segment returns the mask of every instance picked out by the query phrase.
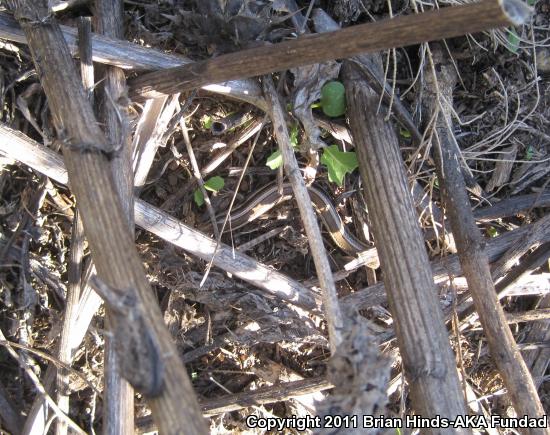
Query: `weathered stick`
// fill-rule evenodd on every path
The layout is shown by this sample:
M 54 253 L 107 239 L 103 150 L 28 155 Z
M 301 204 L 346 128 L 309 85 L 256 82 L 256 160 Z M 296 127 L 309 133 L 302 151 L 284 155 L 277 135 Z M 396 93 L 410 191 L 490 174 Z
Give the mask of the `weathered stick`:
M 497 282 L 506 275 L 517 261 L 530 250 L 543 243 L 542 241 L 546 236 L 550 236 L 550 214 L 545 215 L 533 225 L 532 230 L 527 235 L 527 236 L 509 250 L 495 263 L 491 267 L 491 275 L 494 281 Z
M 550 308 L 543 308 L 524 312 L 506 313 L 506 318 L 508 323 L 515 323 L 536 321 L 543 320 L 550 320 Z
M 157 396 L 148 399 L 161 432 L 170 434 L 177 433 L 184 429 L 189 433 L 206 433 L 206 426 L 203 420 L 190 382 L 184 367 L 179 360 L 170 336 L 164 325 L 163 318 L 157 303 L 151 296 L 152 290 L 146 279 L 141 260 L 136 252 L 133 237 L 129 230 L 126 215 L 120 204 L 108 163 L 108 155 L 114 151 L 100 129 L 76 73 L 71 56 L 60 29 L 52 18 L 47 15 L 47 1 L 17 0 L 10 2 L 16 6 L 19 21 L 25 33 L 63 145 L 64 156 L 71 182 L 71 187 L 77 199 L 94 260 L 101 277 L 114 288 L 121 289 L 134 288 L 141 303 L 146 309 L 146 321 L 152 338 L 158 347 L 163 360 L 163 387 Z
M 308 395 L 333 388 L 333 386 L 324 376 L 301 380 L 281 383 L 273 386 L 265 387 L 252 391 L 247 391 L 240 393 L 222 396 L 218 398 L 205 400 L 201 402 L 201 407 L 205 416 L 211 416 L 250 407 L 277 402 L 280 402 L 305 395 Z M 151 432 L 157 429 L 150 417 L 139 418 L 136 426 L 138 433 L 142 434 Z
M 397 137 L 393 129 L 378 113 L 378 95 L 361 77 L 360 71 L 352 61 L 345 61 L 343 67 L 349 119 L 358 158 L 360 171 L 384 277 L 389 304 L 394 318 L 396 333 L 403 360 L 405 375 L 409 381 L 415 412 L 426 417 L 443 416 L 450 418 L 465 414 L 465 404 L 460 388 L 454 358 L 450 347 L 441 309 L 438 305 L 428 258 L 408 188 L 404 165 L 400 156 Z M 440 433 L 457 433 L 444 431 Z
M 133 204 L 134 197 L 133 190 L 134 175 L 132 161 L 132 143 L 130 139 L 130 125 L 127 115 L 127 107 L 119 103 L 125 100 L 126 92 L 126 80 L 124 71 L 120 68 L 113 66 L 104 66 L 103 75 L 98 97 L 99 104 L 98 116 L 104 126 L 105 135 L 109 142 L 120 147 L 120 152 L 109 161 L 116 189 L 119 195 L 121 205 L 126 214 L 128 227 L 133 234 L 134 229 Z M 117 345 L 113 343 L 113 325 L 116 320 L 113 311 L 107 305 L 106 316 L 106 326 L 109 333 L 105 338 L 104 379 L 104 399 L 103 416 L 104 434 L 134 433 L 134 390 L 121 373 L 119 357 L 117 351 Z M 100 34 L 117 39 L 124 39 L 124 13 L 122 0 L 95 0 L 95 13 L 96 31 Z
M 62 330 L 60 335 L 58 356 L 61 362 L 71 365 L 74 350 L 71 344 L 72 333 L 81 291 L 81 283 L 82 261 L 84 254 L 84 231 L 78 208 L 75 208 L 71 234 L 71 245 L 68 268 L 68 281 L 66 303 Z M 78 22 L 80 63 L 82 83 L 89 101 L 93 103 L 94 77 L 94 71 L 92 61 L 91 38 L 91 19 L 87 17 L 81 17 Z M 58 368 L 56 381 L 58 406 L 65 413 L 69 413 L 69 372 L 62 368 Z M 60 418 L 56 426 L 56 435 L 67 435 L 67 424 Z
M 341 302 L 346 309 L 365 309 L 372 306 L 387 303 L 385 283 L 380 283 L 361 289 L 341 299 Z M 513 231 L 504 234 L 495 238 L 491 238 L 485 241 L 486 245 L 486 251 L 490 261 L 495 261 L 515 243 L 529 233 L 532 225 L 527 226 L 523 226 Z M 462 271 L 458 256 L 453 254 L 431 262 L 431 271 L 433 279 L 436 283 L 442 283 L 447 281 L 450 276 L 457 277 L 462 275 Z M 515 282 L 506 282 L 507 286 L 512 286 Z M 549 238 L 544 240 L 544 242 L 550 242 Z M 535 267 L 541 266 L 539 262 Z M 504 287 L 497 290 L 502 291 Z
M 213 59 L 146 74 L 129 82 L 131 97 L 151 97 L 194 89 L 208 84 L 256 76 L 335 59 L 350 57 L 357 54 L 372 52 L 483 31 L 498 27 L 523 24 L 530 14 L 530 8 L 517 0 L 485 0 L 478 3 L 443 8 L 419 14 L 414 14 L 351 27 L 330 33 L 303 36 L 293 40 L 222 55 Z
M 456 79 L 454 67 L 444 57 L 443 50 L 439 47 L 433 47 L 434 60 L 439 64 L 439 71 L 436 76 L 434 64 L 430 65 L 427 76 L 427 104 L 429 112 L 437 116 L 434 137 L 436 142 L 434 148 L 438 178 L 441 184 L 443 198 L 451 225 L 463 271 L 493 357 L 518 415 L 527 415 L 531 417 L 540 417 L 545 414 L 531 376 L 515 342 L 514 338 L 507 324 L 502 307 L 498 301 L 483 240 L 475 222 L 460 167 L 461 158 L 460 151 L 452 133 L 451 105 L 453 100 L 452 94 Z M 528 434 L 549 434 L 549 429 L 529 429 Z
M 323 307 L 328 327 L 330 344 L 332 353 L 336 352 L 338 346 L 342 344 L 343 320 L 337 297 L 336 289 L 316 215 L 313 209 L 313 205 L 303 178 L 299 169 L 295 154 L 291 144 L 282 106 L 271 76 L 265 76 L 263 80 L 264 95 L 271 109 L 270 116 L 272 120 L 275 137 L 282 155 L 284 170 L 292 187 L 309 244 L 323 295 Z
M 477 222 L 484 222 L 513 215 L 532 208 L 541 207 L 550 207 L 550 190 L 546 190 L 541 192 L 519 196 L 515 196 L 501 201 L 491 206 L 477 209 L 472 212 Z

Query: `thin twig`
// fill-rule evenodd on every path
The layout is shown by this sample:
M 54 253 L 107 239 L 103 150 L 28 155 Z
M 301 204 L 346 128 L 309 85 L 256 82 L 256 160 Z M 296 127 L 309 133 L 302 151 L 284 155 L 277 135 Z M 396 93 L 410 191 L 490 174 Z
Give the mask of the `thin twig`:
M 220 238 L 220 233 L 217 224 L 216 214 L 213 208 L 207 191 L 204 186 L 204 182 L 193 149 L 189 136 L 188 130 L 184 119 L 182 116 L 179 121 L 188 155 L 193 170 L 193 174 L 201 192 L 207 209 L 216 240 Z
M 338 302 L 335 285 L 320 230 L 308 191 L 298 165 L 290 139 L 282 107 L 276 90 L 270 75 L 263 78 L 264 95 L 271 109 L 270 115 L 272 120 L 274 133 L 282 155 L 284 169 L 292 186 L 300 214 L 307 236 L 322 291 L 325 316 L 328 326 L 331 350 L 334 354 L 337 348 L 342 342 L 343 319 Z
M 461 162 L 460 151 L 453 135 L 451 116 L 447 107 L 452 104 L 452 93 L 456 79 L 455 72 L 451 64 L 445 61 L 443 49 L 433 46 L 432 53 L 440 65 L 438 74 L 431 57 L 428 63 L 429 73 L 426 77 L 432 81 L 426 86 L 430 92 L 426 101 L 431 113 L 436 112 L 440 114 L 435 124 L 434 147 L 437 164 L 436 168 L 441 185 L 443 196 L 464 274 L 484 331 L 486 335 L 491 352 L 518 414 L 535 417 L 545 415 L 531 376 L 518 350 L 513 336 L 506 322 L 503 310 L 498 300 L 490 272 L 488 257 L 484 248 L 484 243 L 475 222 L 469 201 L 463 176 L 460 167 Z M 548 433 L 548 431 L 532 429 L 529 433 Z

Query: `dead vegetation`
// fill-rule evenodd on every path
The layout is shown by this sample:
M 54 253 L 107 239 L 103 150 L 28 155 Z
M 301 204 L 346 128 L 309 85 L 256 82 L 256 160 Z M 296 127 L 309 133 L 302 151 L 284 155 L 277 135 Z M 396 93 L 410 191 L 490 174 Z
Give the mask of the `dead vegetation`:
M 1 165 L 0 322 L 0 428 L 7 433 L 54 432 L 147 432 L 160 428 L 161 433 L 248 432 L 246 417 L 358 415 L 360 433 L 363 415 L 463 415 L 540 416 L 550 408 L 548 383 L 550 208 L 550 10 L 546 1 L 529 2 L 534 12 L 527 24 L 339 60 L 338 46 L 328 62 L 276 71 L 260 78 L 239 77 L 222 86 L 200 77 L 200 90 L 179 85 L 174 71 L 193 71 L 213 58 L 222 66 L 225 54 L 256 50 L 345 27 L 456 6 L 456 2 L 240 0 L 103 1 L 57 1 L 43 20 L 29 17 L 23 0 L 0 5 L 0 142 Z M 322 84 L 341 79 L 347 90 L 347 115 L 328 118 L 318 104 Z M 50 18 L 56 15 L 80 73 L 88 72 L 89 94 L 77 88 L 59 41 L 48 49 Z M 356 151 L 360 171 L 348 169 L 341 185 L 333 181 L 325 150 L 336 143 L 341 151 Z M 170 94 L 137 99 L 137 88 L 162 77 L 157 70 L 177 67 L 165 82 Z M 81 17 L 92 15 L 92 66 L 85 56 L 88 40 Z M 486 433 L 517 433 L 511 429 L 487 428 Z M 283 163 L 274 169 L 265 164 L 276 157 Z M 135 222 L 135 254 L 130 237 Z M 109 303 L 106 309 L 92 287 Z

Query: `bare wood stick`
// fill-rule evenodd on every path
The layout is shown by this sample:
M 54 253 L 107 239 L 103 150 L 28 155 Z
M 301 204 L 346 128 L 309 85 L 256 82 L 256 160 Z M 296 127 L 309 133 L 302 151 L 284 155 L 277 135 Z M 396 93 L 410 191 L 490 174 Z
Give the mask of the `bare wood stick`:
M 244 143 L 255 136 L 263 126 L 263 120 L 257 119 L 250 124 L 240 135 L 229 142 L 226 148 L 224 148 L 221 152 L 217 154 L 207 163 L 205 167 L 201 169 L 201 175 L 205 176 L 212 172 L 224 162 L 231 154 L 235 150 Z
M 123 102 L 126 96 L 126 81 L 124 71 L 118 67 L 106 66 L 103 72 L 103 78 L 99 102 L 99 115 L 104 127 L 106 137 L 109 142 L 120 147 L 120 152 L 110 160 L 109 164 L 121 205 L 126 215 L 128 227 L 133 234 L 134 228 L 133 205 L 134 193 L 133 195 L 134 177 L 132 159 L 132 143 L 130 139 L 130 126 L 127 115 L 127 107 Z M 129 382 L 124 379 L 121 371 L 119 358 L 116 346 L 113 342 L 114 325 L 116 321 L 115 316 L 107 305 L 106 320 L 107 333 L 105 339 L 104 378 L 104 397 L 103 416 L 104 434 L 134 433 L 134 391 Z M 122 0 L 95 0 L 95 22 L 97 32 L 112 38 L 119 39 L 124 39 L 124 21 Z
M 308 379 L 298 381 L 283 383 L 275 386 L 263 388 L 250 392 L 244 392 L 204 402 L 201 406 L 205 415 L 209 416 L 227 412 L 231 409 L 236 410 L 246 407 L 253 406 L 287 400 L 294 397 L 326 390 L 334 387 L 323 377 Z
M 396 333 L 404 365 L 404 371 L 410 385 L 415 411 L 424 416 L 438 415 L 453 418 L 466 412 L 454 361 L 441 311 L 437 301 L 428 258 L 408 188 L 406 175 L 399 151 L 397 138 L 393 129 L 377 112 L 379 96 L 364 81 L 353 63 L 344 61 L 343 69 L 349 117 L 367 202 L 376 239 L 390 306 L 396 326 Z
M 490 206 L 474 210 L 474 216 L 477 221 L 484 222 L 513 215 L 537 207 L 550 207 L 550 191 L 547 190 L 537 193 L 519 196 L 515 196 L 511 198 L 503 200 Z
M 305 309 L 313 313 L 317 312 L 320 302 L 319 296 L 301 284 L 281 273 L 256 261 L 250 257 L 235 251 L 229 246 L 220 243 L 216 251 L 216 241 L 186 225 L 159 209 L 142 201 L 138 200 L 135 208 L 136 222 L 140 227 L 206 261 L 211 261 L 211 257 L 215 254 L 213 265 L 218 267 L 254 285 L 272 295 L 287 301 L 294 305 Z
M 301 217 L 307 236 L 323 296 L 323 305 L 326 319 L 328 324 L 329 338 L 332 354 L 336 352 L 337 348 L 342 342 L 343 319 L 338 302 L 334 281 L 327 256 L 319 226 L 305 182 L 300 172 L 294 151 L 291 145 L 283 110 L 276 89 L 270 76 L 264 76 L 263 81 L 264 95 L 271 110 L 270 114 L 273 125 L 274 133 L 282 155 L 283 166 L 293 190 Z
M 341 299 L 341 302 L 346 309 L 350 308 L 363 309 L 376 305 L 385 304 L 387 301 L 384 283 L 380 283 L 361 289 Z M 486 240 L 486 251 L 490 261 L 495 261 L 518 240 L 525 236 L 529 232 L 529 227 L 522 227 L 511 232 L 506 233 L 500 236 Z M 436 260 L 431 262 L 432 275 L 435 282 L 440 283 L 446 282 L 450 276 L 457 277 L 462 275 L 462 271 L 458 255 L 454 254 L 441 259 Z M 506 283 L 507 286 L 512 286 L 515 281 Z M 498 289 L 501 293 L 505 287 L 504 287 Z M 550 238 L 544 241 L 550 243 Z
M 543 308 L 524 312 L 506 313 L 506 318 L 508 323 L 515 323 L 536 321 L 543 320 L 550 320 L 550 308 Z
M 130 81 L 130 97 L 151 97 L 194 89 L 208 84 L 261 75 L 297 67 L 355 55 L 457 36 L 525 22 L 529 15 L 530 8 L 515 0 L 485 0 L 478 3 L 443 8 L 419 14 L 414 14 L 351 27 L 330 33 L 303 36 L 293 40 L 223 55 L 216 58 L 166 70 L 147 74 Z
M 91 17 L 80 17 L 78 21 L 78 50 L 80 61 L 81 77 L 83 86 L 87 95 L 88 99 L 93 106 L 94 101 L 93 92 L 94 92 L 95 80 L 92 56 L 92 48 L 91 35 L 92 31 L 91 26 Z
M 497 284 L 495 286 L 500 298 L 500 295 L 506 296 L 508 293 L 508 288 L 510 287 L 525 275 L 529 275 L 544 264 L 550 257 L 550 238 L 542 240 L 543 244 L 531 253 L 525 256 L 520 264 L 513 269 Z M 487 248 L 487 253 L 491 262 L 491 257 L 490 244 Z M 530 233 L 527 230 L 525 234 Z
M 550 349 L 546 348 L 547 349 L 532 350 L 524 353 L 524 358 L 534 377 L 539 378 L 535 380 L 537 387 L 541 385 L 550 363 Z M 550 322 L 547 318 L 547 320 L 539 320 L 534 323 L 526 339 L 532 342 L 534 341 L 547 342 L 550 340 L 550 330 L 549 326 Z M 550 309 L 550 295 L 546 294 L 541 300 L 537 306 L 541 309 L 546 310 Z
M 82 261 L 84 253 L 84 230 L 78 209 L 76 209 L 73 222 L 71 238 L 71 246 L 68 271 L 68 283 L 66 305 L 62 331 L 60 335 L 59 350 L 59 360 L 69 365 L 72 361 L 74 349 L 72 345 L 72 339 L 73 327 L 79 302 L 81 283 Z M 69 398 L 68 394 L 69 384 L 69 372 L 63 368 L 59 368 L 57 378 L 57 399 L 59 408 L 67 414 L 69 410 Z M 67 433 L 67 424 L 63 421 L 57 421 L 56 435 L 62 435 Z
M 63 148 L 65 160 L 71 180 L 71 187 L 78 199 L 86 232 L 99 275 L 115 288 L 135 288 L 137 296 L 146 309 L 146 320 L 152 336 L 159 348 L 164 361 L 163 379 L 165 384 L 158 396 L 148 399 L 162 432 L 170 434 L 185 430 L 190 433 L 207 433 L 186 370 L 177 357 L 177 352 L 163 323 L 163 318 L 157 303 L 151 297 L 151 289 L 146 279 L 141 260 L 137 254 L 132 236 L 129 231 L 126 216 L 119 202 L 105 154 L 113 151 L 100 129 L 75 72 L 71 57 L 60 29 L 52 18 L 47 15 L 47 1 L 31 2 L 24 0 L 11 2 L 17 7 L 18 17 L 26 36 L 54 117 L 55 124 L 65 143 Z
M 84 254 L 84 230 L 78 209 L 75 208 L 71 237 L 71 246 L 69 258 L 67 295 L 62 330 L 60 334 L 58 357 L 60 361 L 69 365 L 72 361 L 74 349 L 71 345 L 74 322 L 79 303 L 81 284 L 82 261 Z M 94 85 L 94 70 L 92 60 L 91 37 L 91 19 L 87 17 L 80 17 L 78 23 L 78 39 L 80 63 L 82 84 L 89 100 L 93 105 Z M 69 410 L 69 372 L 62 368 L 58 368 L 56 383 L 57 389 L 57 400 L 59 408 L 67 414 Z M 56 430 L 56 435 L 66 435 L 68 428 L 66 422 L 61 419 L 57 421 Z
M 133 146 L 135 175 L 134 184 L 138 192 L 146 185 L 148 175 L 159 147 L 164 145 L 162 142 L 162 138 L 165 131 L 178 106 L 179 94 L 175 94 L 170 97 L 153 99 L 149 100 L 145 103 L 141 118 L 136 129 Z
M 212 416 L 228 412 L 236 411 L 244 408 L 284 401 L 305 395 L 308 395 L 333 388 L 333 385 L 323 377 L 318 377 L 309 379 L 287 382 L 272 386 L 260 388 L 256 390 L 229 395 L 214 399 L 205 400 L 201 403 L 201 407 L 205 416 Z M 150 417 L 145 417 L 138 420 L 137 425 L 138 433 L 143 434 L 156 430 L 156 427 Z
M 129 42 L 94 34 L 92 34 L 94 62 L 110 65 L 129 70 L 147 70 L 176 67 L 192 61 L 183 57 L 167 54 L 155 49 L 143 47 Z M 261 109 L 267 109 L 258 82 L 250 79 L 245 79 L 202 87 L 205 91 L 212 92 L 252 104 Z M 26 37 L 17 22 L 8 14 L 0 12 L 0 38 L 21 43 L 27 43 Z M 75 29 L 65 26 L 60 26 L 64 37 L 74 56 L 77 52 L 77 41 Z
M 503 277 L 524 254 L 537 245 L 540 245 L 547 236 L 550 237 L 550 214 L 544 216 L 534 224 L 531 231 L 514 246 L 509 250 L 496 262 L 491 266 L 491 273 L 493 280 L 497 281 Z
M 436 168 L 442 188 L 442 192 L 463 271 L 468 283 L 469 288 L 493 357 L 518 415 L 528 415 L 532 417 L 542 417 L 544 412 L 533 381 L 525 363 L 517 347 L 513 336 L 506 322 L 503 310 L 498 300 L 489 268 L 489 263 L 482 238 L 476 226 L 460 167 L 461 158 L 457 144 L 452 134 L 450 104 L 452 104 L 452 93 L 456 79 L 454 68 L 450 62 L 446 62 L 441 48 L 434 47 L 433 54 L 441 68 L 436 77 L 433 63 L 427 76 L 430 95 L 427 101 L 430 113 L 439 114 L 435 124 L 436 133 L 434 150 L 437 164 Z M 527 433 L 550 433 L 548 429 L 531 429 Z
M 272 295 L 280 298 L 309 311 L 316 311 L 320 303 L 320 298 L 306 287 L 273 269 L 258 262 L 252 258 L 234 251 L 231 247 L 221 243 L 214 261 L 214 265 L 266 291 Z M 140 200 L 135 200 L 135 214 L 136 224 L 144 229 L 202 259 L 206 261 L 210 261 L 215 250 L 216 242 L 195 229 L 187 226 L 163 211 Z M 63 184 L 68 184 L 67 172 L 60 155 L 29 138 L 23 134 L 0 123 L 0 152 L 23 163 Z

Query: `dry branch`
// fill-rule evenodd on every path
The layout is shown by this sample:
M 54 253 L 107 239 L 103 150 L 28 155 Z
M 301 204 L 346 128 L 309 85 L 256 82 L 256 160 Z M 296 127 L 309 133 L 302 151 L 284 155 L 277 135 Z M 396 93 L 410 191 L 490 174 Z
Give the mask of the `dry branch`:
M 454 361 L 441 311 L 437 301 L 428 258 L 408 188 L 404 165 L 400 156 L 397 137 L 393 129 L 378 113 L 378 95 L 362 78 L 354 63 L 347 61 L 343 66 L 349 117 L 368 209 L 375 235 L 389 303 L 392 312 L 406 376 L 410 385 L 414 408 L 417 413 L 427 417 L 442 416 L 453 418 L 466 412 Z
M 494 281 L 496 282 L 505 276 L 519 259 L 530 250 L 540 245 L 544 239 L 550 237 L 550 213 L 549 215 L 544 216 L 534 224 L 531 231 L 520 241 L 509 250 L 495 263 L 491 267 L 491 275 Z
M 328 324 L 329 338 L 332 353 L 335 353 L 336 349 L 342 342 L 343 319 L 338 302 L 336 290 L 318 222 L 313 208 L 313 204 L 298 166 L 295 154 L 291 144 L 284 114 L 279 98 L 271 77 L 267 76 L 263 78 L 264 95 L 271 109 L 270 114 L 273 123 L 274 133 L 282 156 L 284 170 L 292 187 L 311 250 L 312 255 L 323 295 L 323 303 L 325 315 Z
M 457 36 L 525 22 L 529 15 L 530 8 L 517 0 L 485 0 L 478 3 L 443 8 L 419 14 L 408 15 L 355 26 L 329 33 L 303 36 L 293 40 L 222 55 L 216 58 L 166 70 L 148 73 L 129 82 L 131 97 L 156 97 L 197 88 L 213 83 L 262 75 L 297 67 L 355 55 Z
M 379 283 L 372 286 L 361 289 L 356 292 L 342 298 L 342 304 L 348 309 L 365 309 L 372 306 L 384 304 L 387 302 L 384 283 Z M 524 237 L 530 230 L 532 225 L 521 227 L 513 231 L 504 234 L 495 238 L 491 238 L 485 241 L 486 245 L 486 251 L 490 261 L 496 260 L 517 241 Z M 451 277 L 457 277 L 462 275 L 462 271 L 458 256 L 454 254 L 431 262 L 431 271 L 433 279 L 436 283 L 442 283 L 447 281 Z M 550 237 L 542 241 L 550 243 Z M 514 282 L 507 282 L 507 286 L 512 286 Z M 505 288 L 499 288 L 500 293 Z M 539 262 L 535 267 L 541 266 Z M 542 258 L 538 260 L 543 261 Z
M 253 391 L 247 391 L 240 393 L 228 395 L 213 399 L 205 400 L 201 403 L 201 407 L 205 416 L 210 416 L 239 410 L 245 408 L 278 402 L 282 402 L 290 399 L 323 391 L 333 388 L 333 385 L 323 377 L 314 378 L 282 383 L 274 386 L 260 388 Z M 156 430 L 156 427 L 148 416 L 138 420 L 137 427 L 139 433 L 147 433 Z
M 108 155 L 114 151 L 100 129 L 76 73 L 71 56 L 62 34 L 54 19 L 47 15 L 47 2 L 33 2 L 22 0 L 14 2 L 17 7 L 18 19 L 24 31 L 54 118 L 55 125 L 63 145 L 64 156 L 71 182 L 71 187 L 78 201 L 86 233 L 99 274 L 105 282 L 118 289 L 134 288 L 141 303 L 146 307 L 148 328 L 164 359 L 164 387 L 159 395 L 149 400 L 154 415 L 163 433 L 177 433 L 185 428 L 189 433 L 205 433 L 206 429 L 190 382 L 184 367 L 178 359 L 176 350 L 166 329 L 158 305 L 151 296 L 152 289 L 146 279 L 142 263 L 136 251 L 132 235 L 129 231 L 125 212 L 120 204 L 108 163 Z
M 82 261 L 84 254 L 84 231 L 78 208 L 76 208 L 72 225 L 71 242 L 68 270 L 68 281 L 66 303 L 62 330 L 60 334 L 58 357 L 60 361 L 69 365 L 72 361 L 74 349 L 71 345 L 74 321 L 78 307 L 81 290 L 81 283 Z M 94 71 L 92 61 L 91 38 L 91 19 L 87 17 L 81 17 L 78 22 L 79 50 L 80 64 L 82 83 L 89 101 L 93 103 L 94 77 Z M 69 410 L 69 372 L 62 368 L 58 368 L 56 383 L 57 389 L 57 400 L 59 408 L 67 414 Z M 63 420 L 57 420 L 56 435 L 66 435 L 68 427 Z
M 479 209 L 473 211 L 476 221 L 483 222 L 514 215 L 523 211 L 538 207 L 550 207 L 550 191 L 546 190 L 538 193 L 529 194 L 510 198 L 501 201 L 489 207 L 486 207 Z
M 110 160 L 109 164 L 121 205 L 127 217 L 127 224 L 130 232 L 134 232 L 133 203 L 134 197 L 133 193 L 134 179 L 132 160 L 132 143 L 130 139 L 130 126 L 127 116 L 127 109 L 118 102 L 125 101 L 126 91 L 126 81 L 124 71 L 120 68 L 106 65 L 103 69 L 102 85 L 98 96 L 99 106 L 98 114 L 105 129 L 105 135 L 108 141 L 120 147 L 120 152 Z M 104 377 L 104 399 L 103 416 L 104 434 L 132 433 L 134 429 L 134 391 L 132 387 L 123 377 L 121 372 L 117 346 L 113 341 L 113 325 L 116 320 L 111 310 L 107 306 L 106 319 L 106 326 L 109 333 L 105 338 Z M 95 0 L 95 19 L 97 32 L 106 36 L 119 39 L 124 38 L 124 13 L 122 0 Z
M 550 308 L 541 308 L 543 309 L 538 309 L 530 311 L 522 312 L 506 313 L 506 318 L 508 323 L 515 323 L 535 321 L 544 320 L 550 320 Z
M 435 123 L 435 146 L 436 168 L 441 187 L 443 199 L 451 225 L 463 271 L 493 357 L 518 415 L 522 416 L 539 417 L 543 416 L 544 412 L 533 381 L 506 321 L 503 310 L 498 300 L 490 270 L 488 257 L 485 250 L 485 244 L 475 223 L 460 165 L 461 160 L 460 151 L 452 132 L 452 123 L 451 110 L 453 98 L 453 90 L 456 80 L 454 66 L 444 58 L 443 51 L 440 47 L 434 47 L 434 61 L 438 62 L 439 70 L 437 77 L 433 63 L 427 75 L 429 96 L 427 102 L 429 112 L 437 116 Z M 550 433 L 547 429 L 531 429 L 527 433 Z

